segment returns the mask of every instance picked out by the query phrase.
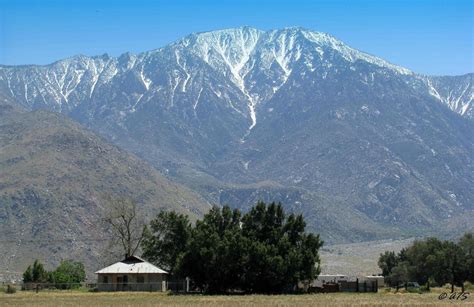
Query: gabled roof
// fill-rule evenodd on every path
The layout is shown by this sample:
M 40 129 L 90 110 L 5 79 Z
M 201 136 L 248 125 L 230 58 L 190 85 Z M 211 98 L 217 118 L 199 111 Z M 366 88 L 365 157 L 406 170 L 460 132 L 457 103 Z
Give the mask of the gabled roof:
M 169 273 L 148 262 L 137 256 L 130 256 L 121 261 L 120 261 L 95 272 L 97 274 L 127 274 L 150 273 L 163 274 L 167 274 Z

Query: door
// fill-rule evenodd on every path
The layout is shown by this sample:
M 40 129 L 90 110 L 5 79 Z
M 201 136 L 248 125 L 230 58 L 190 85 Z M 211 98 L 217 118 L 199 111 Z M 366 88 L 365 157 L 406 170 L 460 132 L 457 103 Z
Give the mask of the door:
M 129 276 L 125 275 L 123 277 L 123 289 L 121 290 L 125 291 L 129 290 L 128 287 L 128 277 Z
M 116 286 L 116 290 L 118 291 L 122 291 L 123 277 L 121 276 L 117 276 Z

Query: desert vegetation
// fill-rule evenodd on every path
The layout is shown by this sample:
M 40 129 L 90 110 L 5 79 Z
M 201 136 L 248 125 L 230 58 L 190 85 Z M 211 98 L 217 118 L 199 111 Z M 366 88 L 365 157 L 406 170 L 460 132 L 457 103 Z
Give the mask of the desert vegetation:
M 440 240 L 434 237 L 416 241 L 406 248 L 402 249 L 397 255 L 392 251 L 387 251 L 379 256 L 378 263 L 386 279 L 389 284 L 398 288 L 401 283 L 403 285 L 410 281 L 415 281 L 425 285 L 428 291 L 431 284 L 440 286 L 447 283 L 451 284 L 451 292 L 454 292 L 454 286 L 461 286 L 464 293 L 464 283 L 467 281 L 474 282 L 474 238 L 472 233 L 466 233 L 457 242 Z

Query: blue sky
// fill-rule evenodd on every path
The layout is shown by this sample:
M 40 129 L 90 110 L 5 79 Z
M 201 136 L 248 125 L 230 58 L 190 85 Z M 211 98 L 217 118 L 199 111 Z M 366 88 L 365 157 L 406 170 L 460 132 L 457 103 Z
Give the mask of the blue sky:
M 391 62 L 424 74 L 453 75 L 473 72 L 474 53 L 473 48 L 473 1 L 455 0 L 386 0 L 280 1 L 257 0 L 229 1 L 224 0 L 166 1 L 102 1 L 0 0 L 0 64 L 45 64 L 77 54 L 94 55 L 106 53 L 115 56 L 128 51 L 136 53 L 160 47 L 190 33 L 247 25 L 265 30 L 293 26 L 300 26 L 310 29 L 330 33 L 353 47 L 381 57 Z

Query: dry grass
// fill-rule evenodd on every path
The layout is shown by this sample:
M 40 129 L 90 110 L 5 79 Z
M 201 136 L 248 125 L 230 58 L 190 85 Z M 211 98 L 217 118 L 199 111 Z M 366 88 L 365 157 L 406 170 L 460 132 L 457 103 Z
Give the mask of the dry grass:
M 380 254 L 388 250 L 398 252 L 403 248 L 413 243 L 415 238 L 409 238 L 411 239 L 395 240 L 384 240 L 363 242 L 331 245 L 324 246 L 320 251 L 321 261 L 321 274 L 342 274 L 352 276 L 361 276 L 382 273 L 377 263 Z
M 419 294 L 409 293 L 388 293 L 384 292 L 374 293 L 341 293 L 294 295 L 256 295 L 234 296 L 182 295 L 175 296 L 162 293 L 140 293 L 128 292 L 106 293 L 93 293 L 74 291 L 42 292 L 38 293 L 21 291 L 14 294 L 9 294 L 0 293 L 0 306 L 204 306 L 292 306 L 410 306 L 449 306 L 456 304 L 474 306 L 474 297 L 470 297 L 463 302 L 446 300 L 441 302 L 437 297 L 443 290 L 437 289 L 430 293 Z

